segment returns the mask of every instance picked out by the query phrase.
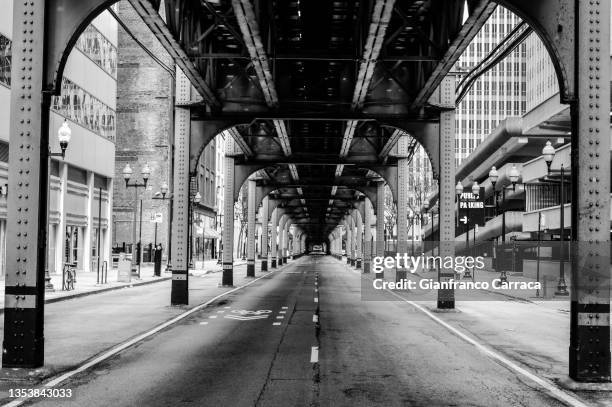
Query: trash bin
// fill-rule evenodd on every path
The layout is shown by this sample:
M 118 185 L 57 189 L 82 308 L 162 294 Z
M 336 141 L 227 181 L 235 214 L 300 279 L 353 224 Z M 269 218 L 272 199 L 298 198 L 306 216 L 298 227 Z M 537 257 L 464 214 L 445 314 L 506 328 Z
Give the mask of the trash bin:
M 126 253 L 119 253 L 118 269 L 117 280 L 119 282 L 131 282 L 131 261 L 126 255 Z
M 155 249 L 154 252 L 154 276 L 161 276 L 162 251 L 162 247 L 160 243 Z

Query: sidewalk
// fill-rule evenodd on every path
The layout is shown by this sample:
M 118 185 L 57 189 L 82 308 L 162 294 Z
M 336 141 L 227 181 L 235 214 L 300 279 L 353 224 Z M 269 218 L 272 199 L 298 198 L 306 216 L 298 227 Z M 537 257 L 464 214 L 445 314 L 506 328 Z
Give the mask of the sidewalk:
M 51 303 L 89 295 L 97 294 L 127 287 L 133 287 L 155 283 L 171 279 L 171 273 L 166 271 L 166 264 L 162 265 L 161 277 L 154 276 L 154 267 L 149 262 L 141 267 L 140 278 L 134 275 L 130 282 L 117 282 L 118 269 L 108 269 L 107 282 L 104 284 L 98 284 L 98 279 L 97 272 L 87 272 L 77 271 L 76 280 L 74 286 L 74 290 L 66 291 L 62 290 L 62 274 L 53 274 L 50 276 L 54 291 L 47 291 L 45 294 L 45 303 Z M 211 273 L 222 272 L 222 266 L 218 264 L 216 259 L 204 261 L 196 261 L 195 268 L 189 271 L 190 276 L 198 276 Z M 0 313 L 3 312 L 5 298 L 2 294 L 0 297 Z M 247 260 L 237 260 L 234 264 L 235 267 L 245 265 Z M 0 290 L 4 291 L 5 284 L 5 280 L 0 280 Z
M 0 371 L 0 398 L 6 397 L 6 391 L 11 385 L 11 381 L 24 375 L 33 381 L 43 379 L 76 366 L 98 354 L 177 316 L 190 309 L 232 289 L 233 288 L 220 286 L 221 276 L 218 272 L 191 276 L 189 282 L 189 305 L 181 306 L 170 306 L 170 291 L 171 283 L 169 279 L 162 280 L 157 284 L 141 285 L 79 298 L 72 301 L 64 301 L 48 304 L 45 308 L 45 367 L 34 371 L 17 369 L 4 369 Z M 241 286 L 254 280 L 246 277 L 246 263 L 234 267 L 234 287 Z M 256 262 L 256 278 L 263 276 L 268 272 L 261 272 L 261 262 Z M 222 301 L 228 306 L 239 292 L 227 296 Z M 288 262 L 289 267 L 300 260 Z M 274 270 L 282 271 L 286 265 Z

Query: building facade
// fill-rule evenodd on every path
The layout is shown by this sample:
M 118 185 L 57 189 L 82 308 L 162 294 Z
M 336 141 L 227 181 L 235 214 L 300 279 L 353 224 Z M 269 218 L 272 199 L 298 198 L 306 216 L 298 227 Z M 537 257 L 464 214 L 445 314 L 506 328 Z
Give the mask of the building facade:
M 55 152 L 60 151 L 56 132 L 65 120 L 71 129 L 72 136 L 64 159 L 53 157 L 50 163 L 50 179 L 47 269 L 52 273 L 60 273 L 65 263 L 76 264 L 77 270 L 87 272 L 96 270 L 98 262 L 110 261 L 111 217 L 116 125 L 117 43 L 117 25 L 108 12 L 104 12 L 87 27 L 76 43 L 67 61 L 61 86 L 61 95 L 53 97 L 50 115 L 50 149 Z M 0 252 L 2 276 L 5 270 L 7 173 L 9 162 L 8 154 L 11 80 L 10 76 L 12 20 L 12 0 L 0 0 L 0 6 L 4 12 L 0 14 L 0 105 L 5 106 L 0 113 L 0 238 Z
M 526 112 L 526 44 L 522 43 L 503 60 L 475 81 L 471 89 L 456 109 L 456 163 L 457 167 L 470 154 L 499 123 L 507 117 L 520 116 Z M 464 52 L 455 67 L 458 83 L 463 77 L 462 73 L 467 73 L 499 44 L 522 20 L 504 7 L 498 6 L 494 12 Z
M 113 220 L 114 232 L 112 241 L 114 253 L 124 252 L 132 253 L 132 243 L 142 242 L 144 261 L 151 261 L 151 249 L 156 243 L 163 245 L 163 258 L 167 260 L 171 200 L 167 199 L 153 199 L 165 183 L 172 192 L 172 178 L 171 174 L 173 131 L 172 125 L 174 81 L 171 75 L 147 54 L 128 32 L 121 27 L 118 31 L 118 77 L 120 85 L 117 94 L 117 145 L 114 190 Z M 128 2 L 124 0 L 117 3 L 117 15 L 141 44 L 167 65 L 173 67 L 172 59 Z M 147 164 L 151 171 L 146 188 L 127 188 L 122 173 L 127 164 L 134 172 L 130 183 L 143 182 L 141 171 Z M 170 192 L 165 198 L 171 198 Z

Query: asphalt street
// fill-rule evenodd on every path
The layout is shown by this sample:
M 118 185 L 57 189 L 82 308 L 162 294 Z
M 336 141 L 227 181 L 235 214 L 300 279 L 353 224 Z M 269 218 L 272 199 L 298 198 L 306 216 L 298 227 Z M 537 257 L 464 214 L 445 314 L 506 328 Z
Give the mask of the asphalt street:
M 283 269 L 223 298 L 179 323 L 62 384 L 61 388 L 71 388 L 74 395 L 71 399 L 39 399 L 29 402 L 39 406 L 488 406 L 557 406 L 564 405 L 533 383 L 482 352 L 404 301 L 363 301 L 361 297 L 362 276 L 331 257 L 303 257 Z

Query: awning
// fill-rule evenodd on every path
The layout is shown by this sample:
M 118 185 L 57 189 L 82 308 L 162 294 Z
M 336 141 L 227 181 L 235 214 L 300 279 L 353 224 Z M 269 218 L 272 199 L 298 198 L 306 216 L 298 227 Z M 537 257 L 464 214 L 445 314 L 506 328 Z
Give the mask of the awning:
M 208 229 L 208 228 L 204 230 L 204 237 L 207 239 L 221 239 L 219 232 L 218 232 L 214 229 Z

